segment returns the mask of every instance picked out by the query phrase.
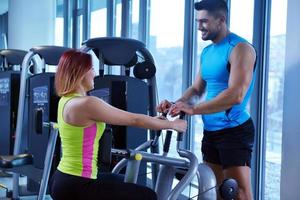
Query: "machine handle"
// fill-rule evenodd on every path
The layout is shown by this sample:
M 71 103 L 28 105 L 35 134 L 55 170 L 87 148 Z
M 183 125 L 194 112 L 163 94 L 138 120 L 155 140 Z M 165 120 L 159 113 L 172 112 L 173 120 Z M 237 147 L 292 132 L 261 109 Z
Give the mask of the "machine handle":
M 36 109 L 35 110 L 35 117 L 34 115 L 35 119 L 34 122 L 35 128 L 35 132 L 38 134 L 42 134 L 43 130 L 43 110 L 42 108 L 38 108 Z
M 172 131 L 171 130 L 167 130 L 164 144 L 163 148 L 163 152 L 168 153 L 169 151 L 171 140 L 172 135 Z
M 178 142 L 183 140 L 183 133 L 182 132 L 178 132 L 177 136 L 177 140 Z M 185 115 L 185 113 L 181 112 L 180 115 L 179 119 L 184 119 Z

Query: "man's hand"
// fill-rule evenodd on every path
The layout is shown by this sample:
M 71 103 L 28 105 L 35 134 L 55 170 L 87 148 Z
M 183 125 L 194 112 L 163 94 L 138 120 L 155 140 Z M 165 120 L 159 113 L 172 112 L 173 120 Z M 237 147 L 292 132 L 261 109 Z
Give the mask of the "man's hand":
M 172 103 L 171 109 L 170 107 L 169 113 L 172 117 L 176 116 L 180 114 L 180 112 L 183 112 L 189 115 L 193 115 L 194 113 L 194 111 L 193 106 L 188 105 L 187 103 L 181 102 L 180 101 L 173 104 Z
M 172 104 L 172 103 L 167 100 L 163 100 L 156 108 L 157 112 L 162 113 L 168 113 L 169 110 Z

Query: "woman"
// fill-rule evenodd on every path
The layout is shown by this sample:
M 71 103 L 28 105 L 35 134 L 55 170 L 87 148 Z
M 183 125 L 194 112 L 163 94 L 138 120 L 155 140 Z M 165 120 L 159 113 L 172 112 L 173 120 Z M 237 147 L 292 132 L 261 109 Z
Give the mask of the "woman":
M 173 129 L 177 131 L 184 132 L 187 126 L 186 121 L 177 119 L 173 121 L 162 120 L 158 118 L 140 114 L 135 114 L 118 109 L 108 104 L 96 97 L 86 95 L 87 91 L 92 90 L 94 86 L 94 79 L 95 73 L 92 67 L 92 60 L 91 55 L 75 50 L 71 50 L 64 53 L 59 62 L 57 72 L 55 78 L 55 84 L 57 95 L 61 97 L 58 108 L 58 120 L 59 130 L 62 146 L 62 157 L 57 170 L 52 178 L 51 191 L 51 195 L 54 200 L 67 199 L 134 199 L 156 199 L 156 194 L 148 188 L 133 184 L 107 180 L 96 179 L 97 173 L 97 164 L 98 142 L 102 135 L 105 128 L 105 123 L 116 125 L 129 126 L 134 126 L 154 130 L 169 129 Z

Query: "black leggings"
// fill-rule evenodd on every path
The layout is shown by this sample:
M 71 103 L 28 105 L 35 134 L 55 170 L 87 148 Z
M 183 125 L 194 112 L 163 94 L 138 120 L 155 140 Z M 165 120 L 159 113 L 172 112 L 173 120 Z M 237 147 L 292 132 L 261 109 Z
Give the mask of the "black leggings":
M 76 200 L 120 200 L 118 199 L 127 200 L 156 200 L 157 197 L 154 191 L 149 188 L 142 186 L 130 183 L 126 183 L 118 181 L 116 176 L 112 175 L 110 180 L 108 175 L 105 176 L 104 180 L 94 179 L 90 179 L 66 174 L 56 170 L 52 178 L 50 185 L 50 193 L 53 200 L 65 200 L 69 199 Z

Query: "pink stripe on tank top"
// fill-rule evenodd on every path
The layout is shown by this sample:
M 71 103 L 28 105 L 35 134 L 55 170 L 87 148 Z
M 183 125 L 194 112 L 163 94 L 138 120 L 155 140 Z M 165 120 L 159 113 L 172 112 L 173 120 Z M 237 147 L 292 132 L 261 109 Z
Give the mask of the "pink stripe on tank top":
M 97 127 L 95 123 L 91 126 L 83 129 L 83 144 L 82 149 L 83 153 L 82 158 L 82 164 L 83 168 L 82 175 L 84 177 L 90 178 L 92 174 L 92 164 L 93 158 L 94 144 L 97 131 Z

